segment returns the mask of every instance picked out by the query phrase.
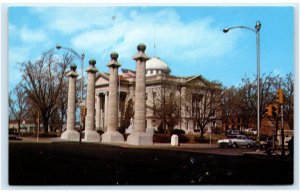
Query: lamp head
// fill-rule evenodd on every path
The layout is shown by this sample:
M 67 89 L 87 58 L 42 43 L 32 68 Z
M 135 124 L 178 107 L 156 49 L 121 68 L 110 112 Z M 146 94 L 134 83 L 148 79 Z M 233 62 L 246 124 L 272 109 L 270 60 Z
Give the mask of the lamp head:
M 57 44 L 56 47 L 56 49 L 61 49 L 61 45 L 59 44 Z
M 256 31 L 260 31 L 261 27 L 261 25 L 260 21 L 257 21 L 255 27 Z
M 229 30 L 229 28 L 224 28 L 223 31 L 225 33 L 227 33 Z

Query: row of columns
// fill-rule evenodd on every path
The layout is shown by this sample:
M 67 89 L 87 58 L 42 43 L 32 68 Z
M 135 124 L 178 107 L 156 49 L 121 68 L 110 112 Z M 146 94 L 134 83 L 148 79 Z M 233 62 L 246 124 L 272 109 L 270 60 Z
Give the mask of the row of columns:
M 106 121 L 108 114 L 108 110 L 107 112 L 108 106 L 108 95 L 109 91 L 104 91 L 106 92 L 102 92 L 96 93 L 96 101 L 95 105 L 96 111 L 96 130 L 100 130 L 106 131 L 107 129 L 107 121 Z M 127 97 L 128 92 L 122 92 L 118 93 L 119 102 L 119 109 L 118 113 L 119 119 L 119 125 L 117 126 L 120 126 L 120 116 L 122 116 L 122 112 L 120 108 L 120 107 L 122 100 L 122 95 L 125 94 L 127 95 L 124 97 Z
M 108 99 L 108 92 L 104 92 L 106 93 L 98 93 L 96 96 L 96 130 L 102 129 L 103 131 L 105 126 L 106 127 L 107 122 L 106 121 L 107 117 Z M 104 100 L 104 104 L 103 102 Z
M 153 145 L 153 136 L 146 134 L 146 127 L 145 123 L 146 115 L 146 83 L 145 72 L 146 62 L 149 58 L 145 53 L 146 46 L 143 44 L 139 44 L 137 48 L 138 52 L 133 58 L 136 62 L 136 78 L 135 101 L 134 132 L 128 136 L 127 141 L 128 144 L 137 145 Z M 121 65 L 117 62 L 118 54 L 114 52 L 111 55 L 111 61 L 106 65 L 110 68 L 109 89 L 109 94 L 105 98 L 105 106 L 107 112 L 105 118 L 105 122 L 107 122 L 107 131 L 102 136 L 102 142 L 113 143 L 120 143 L 124 142 L 124 137 L 117 131 L 119 118 L 118 120 L 118 69 Z M 100 135 L 95 130 L 95 79 L 97 70 L 95 66 L 96 62 L 95 60 L 90 60 L 88 69 L 86 71 L 88 74 L 86 103 L 87 111 L 85 129 L 85 133 L 83 141 L 91 142 L 100 141 Z M 66 75 L 69 77 L 67 119 L 67 130 L 61 135 L 61 139 L 70 140 L 79 140 L 79 133 L 75 131 L 75 110 L 76 105 L 75 101 L 76 79 L 78 75 L 76 72 L 76 66 L 71 66 L 71 71 Z M 96 108 L 97 108 L 96 112 L 101 113 L 100 106 L 100 100 L 98 100 Z M 96 118 L 96 127 L 100 127 L 100 120 Z M 98 118 L 101 114 L 97 114 Z

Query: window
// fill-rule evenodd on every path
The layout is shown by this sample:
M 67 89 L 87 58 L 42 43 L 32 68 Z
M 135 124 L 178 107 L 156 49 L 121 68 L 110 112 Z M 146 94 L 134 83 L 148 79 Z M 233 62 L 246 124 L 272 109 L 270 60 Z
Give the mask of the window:
M 156 94 L 158 93 L 154 92 L 153 93 L 153 100 L 157 99 L 156 98 Z
M 156 105 L 154 105 L 153 108 L 153 115 L 156 115 L 157 114 Z

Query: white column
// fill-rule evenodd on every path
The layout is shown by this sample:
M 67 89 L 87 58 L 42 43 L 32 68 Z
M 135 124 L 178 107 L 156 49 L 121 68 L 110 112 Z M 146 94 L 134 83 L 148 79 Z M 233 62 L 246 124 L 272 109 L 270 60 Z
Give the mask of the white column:
M 111 56 L 111 60 L 109 64 L 107 65 L 110 69 L 109 84 L 109 90 L 108 111 L 108 115 L 107 132 L 105 132 L 102 136 L 102 142 L 117 143 L 124 142 L 124 139 L 122 135 L 117 131 L 119 119 L 118 116 L 118 69 L 121 65 L 117 62 L 118 54 L 116 53 L 112 53 Z
M 95 130 L 95 76 L 97 71 L 98 71 L 95 67 L 96 61 L 94 60 L 90 60 L 89 63 L 90 65 L 86 71 L 87 71 L 88 75 L 86 103 L 87 111 L 86 119 L 85 132 L 84 141 L 92 141 L 92 142 L 96 141 L 100 141 L 100 136 Z
M 154 101 L 155 103 L 153 96 L 153 90 L 151 89 L 148 93 L 148 102 L 149 100 L 148 105 L 152 107 L 154 106 Z M 151 114 L 152 117 L 154 114 L 154 110 L 149 109 L 149 112 L 147 109 L 146 117 L 147 115 L 147 114 Z
M 100 122 L 101 121 L 100 117 L 101 119 L 100 114 L 100 107 L 101 99 L 100 94 L 97 94 L 96 97 L 97 101 L 96 102 L 96 130 L 99 130 L 100 128 Z
M 138 52 L 133 58 L 136 62 L 136 80 L 135 99 L 135 103 L 134 107 L 135 111 L 134 120 L 134 129 L 133 133 L 128 136 L 127 140 L 128 144 L 137 145 L 153 145 L 153 136 L 151 135 L 146 134 L 146 102 L 145 98 L 146 88 L 146 77 L 145 73 L 146 61 L 150 58 L 143 52 L 145 52 L 146 46 L 143 44 L 139 44 L 137 48 Z
M 76 72 L 76 68 L 78 68 L 74 65 L 73 65 L 69 68 L 71 68 L 70 72 L 67 75 L 68 78 L 69 76 L 68 94 L 68 98 L 67 115 L 67 126 L 66 131 L 62 133 L 61 138 L 62 139 L 70 140 L 74 140 L 79 141 L 79 133 L 75 130 L 76 118 L 76 79 L 78 75 Z
M 104 130 L 104 116 L 103 109 L 101 109 L 100 112 L 100 126 L 101 130 L 105 131 Z
M 108 110 L 108 92 L 106 92 L 105 95 L 105 105 L 104 120 L 104 129 L 106 132 L 107 128 L 107 124 Z
M 187 121 L 186 111 L 186 107 L 188 104 L 189 102 L 187 97 L 186 99 L 186 87 L 181 87 L 181 111 L 182 125 L 181 125 L 183 130 L 187 131 L 188 130 Z

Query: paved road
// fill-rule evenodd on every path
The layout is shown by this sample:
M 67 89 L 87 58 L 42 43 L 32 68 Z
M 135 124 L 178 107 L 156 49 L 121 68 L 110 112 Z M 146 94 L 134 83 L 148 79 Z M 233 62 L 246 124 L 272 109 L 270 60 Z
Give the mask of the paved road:
M 185 151 L 189 152 L 206 153 L 224 155 L 226 155 L 239 156 L 244 154 L 244 152 L 255 152 L 255 149 L 251 148 L 240 148 L 236 149 L 230 148 L 220 148 L 215 144 L 191 144 L 183 143 L 178 146 L 171 146 L 170 144 L 166 143 L 156 143 L 155 142 L 153 146 L 134 146 L 124 143 L 120 144 L 113 144 L 114 146 L 118 146 L 126 148 L 135 148 L 156 149 L 168 150 L 179 151 Z M 13 142 L 24 142 L 43 143 L 62 142 L 59 138 L 39 138 L 39 142 L 35 137 L 22 137 L 22 141 L 10 141 Z M 99 142 L 95 142 L 95 144 L 104 144 L 100 142 Z M 110 145 L 112 144 L 107 144 Z

